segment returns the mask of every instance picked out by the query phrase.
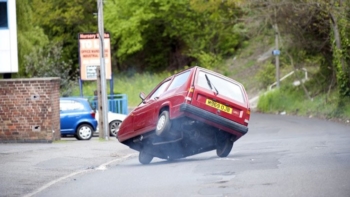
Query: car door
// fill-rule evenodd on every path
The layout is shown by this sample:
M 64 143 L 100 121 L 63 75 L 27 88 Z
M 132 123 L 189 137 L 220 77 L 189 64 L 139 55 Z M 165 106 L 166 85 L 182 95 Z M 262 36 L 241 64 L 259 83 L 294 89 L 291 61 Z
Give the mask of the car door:
M 60 103 L 60 115 L 61 133 L 64 134 L 74 134 L 77 125 L 79 121 L 86 114 L 84 106 L 82 103 L 72 100 L 61 100 Z
M 132 113 L 134 117 L 133 122 L 134 127 L 134 131 L 138 133 L 146 132 L 152 130 L 155 124 L 155 122 L 158 118 L 159 105 L 159 95 L 161 95 L 166 90 L 169 85 L 171 78 L 168 78 L 168 79 L 162 82 L 155 91 L 146 98 Z
M 60 101 L 60 123 L 61 133 L 63 134 L 67 133 L 70 129 L 70 120 L 69 122 L 70 117 L 68 107 L 69 103 L 68 102 L 63 100 L 64 101 Z

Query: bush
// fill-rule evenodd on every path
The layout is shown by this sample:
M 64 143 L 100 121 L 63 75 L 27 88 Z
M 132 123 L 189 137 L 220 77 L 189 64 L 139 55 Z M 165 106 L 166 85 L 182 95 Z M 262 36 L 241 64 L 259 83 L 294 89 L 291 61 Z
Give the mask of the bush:
M 75 82 L 71 76 L 74 76 L 74 73 L 71 73 L 72 61 L 67 62 L 63 60 L 62 55 L 63 50 L 61 44 L 54 44 L 52 43 L 47 46 L 43 48 L 35 48 L 29 55 L 25 56 L 25 71 L 27 76 L 32 77 L 61 77 L 60 91 L 61 95 L 69 95 L 72 93 Z
M 350 115 L 350 108 L 348 103 L 350 103 L 350 99 L 341 99 L 337 91 L 335 90 L 328 95 L 326 94 L 322 94 L 316 97 L 311 100 L 306 99 L 303 91 L 300 86 L 285 85 L 280 87 L 282 88 L 270 91 L 261 96 L 260 96 L 257 107 L 258 111 L 266 113 L 276 113 L 285 112 L 288 114 L 316 117 L 330 119 L 349 119 Z
M 270 85 L 275 82 L 275 66 L 273 64 L 269 63 L 266 64 L 265 63 L 257 74 L 257 78 L 260 83 L 261 87 L 266 87 Z

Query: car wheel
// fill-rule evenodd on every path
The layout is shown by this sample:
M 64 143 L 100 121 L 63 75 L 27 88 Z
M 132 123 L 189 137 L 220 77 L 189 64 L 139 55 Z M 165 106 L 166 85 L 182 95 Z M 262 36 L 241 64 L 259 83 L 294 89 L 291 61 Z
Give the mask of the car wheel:
M 171 124 L 169 116 L 169 112 L 165 110 L 165 111 L 162 112 L 159 117 L 158 120 L 155 132 L 157 133 L 155 134 L 159 136 L 163 133 L 170 128 Z
M 152 155 L 147 153 L 143 150 L 142 149 L 139 153 L 139 162 L 142 164 L 148 164 L 152 161 L 153 157 Z
M 80 125 L 77 129 L 76 134 L 78 139 L 79 138 L 81 140 L 90 140 L 93 134 L 93 130 L 91 126 L 87 124 L 84 124 Z
M 222 157 L 227 157 L 231 151 L 233 146 L 233 140 L 232 142 L 230 138 L 229 138 L 225 138 L 227 139 L 219 140 L 217 141 L 217 145 L 216 150 L 217 156 Z
M 110 136 L 115 136 L 113 137 L 117 136 L 117 134 L 119 130 L 120 124 L 121 126 L 122 121 L 118 120 L 115 120 L 113 121 L 109 124 Z

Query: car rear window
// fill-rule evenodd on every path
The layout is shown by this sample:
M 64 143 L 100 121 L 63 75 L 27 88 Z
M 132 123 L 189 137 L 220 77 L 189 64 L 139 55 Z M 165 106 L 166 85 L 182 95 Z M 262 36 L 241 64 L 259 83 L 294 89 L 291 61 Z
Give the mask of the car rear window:
M 222 95 L 231 99 L 239 102 L 244 103 L 244 99 L 242 91 L 240 86 L 234 83 L 223 78 L 218 77 L 209 73 L 203 72 L 205 71 L 200 71 L 198 75 L 197 85 L 201 87 L 209 90 L 212 91 L 212 90 L 209 85 L 208 80 L 209 80 L 212 85 L 213 89 L 215 88 L 218 92 L 218 95 Z

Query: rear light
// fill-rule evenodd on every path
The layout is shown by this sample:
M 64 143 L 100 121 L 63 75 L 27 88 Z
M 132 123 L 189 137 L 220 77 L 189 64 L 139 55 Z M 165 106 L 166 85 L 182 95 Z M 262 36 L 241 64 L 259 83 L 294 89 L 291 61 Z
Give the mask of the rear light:
M 193 85 L 192 87 L 190 87 L 187 94 L 185 98 L 185 102 L 187 103 L 191 103 L 193 95 L 194 89 Z
M 94 119 L 95 117 L 95 111 L 91 111 L 90 114 Z
M 251 113 L 250 109 L 247 109 L 246 114 L 248 114 L 244 117 L 246 118 L 244 121 L 247 125 L 249 122 L 250 115 Z

